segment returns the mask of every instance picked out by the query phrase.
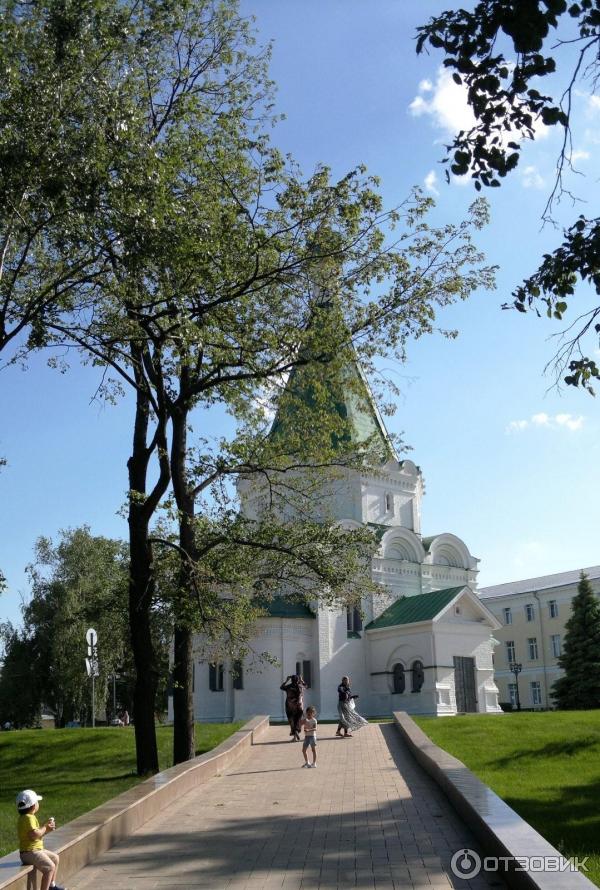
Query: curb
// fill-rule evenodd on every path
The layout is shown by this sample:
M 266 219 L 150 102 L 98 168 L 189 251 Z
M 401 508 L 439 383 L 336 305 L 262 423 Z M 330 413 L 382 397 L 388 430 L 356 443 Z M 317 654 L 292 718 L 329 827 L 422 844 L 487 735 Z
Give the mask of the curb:
M 578 871 L 520 871 L 518 860 L 551 857 L 552 861 L 564 861 L 562 855 L 497 795 L 474 775 L 462 762 L 434 744 L 405 712 L 394 712 L 394 722 L 412 754 L 418 762 L 440 787 L 481 844 L 485 854 L 491 857 L 506 857 L 511 860 L 499 874 L 512 889 L 519 890 L 597 890 L 596 885 Z
M 172 767 L 151 777 L 53 832 L 45 847 L 60 854 L 60 878 L 66 880 L 115 844 L 135 831 L 175 799 L 226 769 L 245 755 L 269 728 L 269 716 L 256 716 L 214 749 L 192 760 Z M 21 866 L 18 851 L 13 851 L 0 859 L 0 890 L 29 890 L 36 887 L 34 869 L 30 866 Z

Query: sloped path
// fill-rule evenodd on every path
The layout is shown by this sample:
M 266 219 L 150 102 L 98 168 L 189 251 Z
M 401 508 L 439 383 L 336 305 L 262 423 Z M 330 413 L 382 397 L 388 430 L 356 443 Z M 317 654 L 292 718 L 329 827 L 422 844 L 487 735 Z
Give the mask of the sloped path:
M 178 887 L 188 890 L 330 890 L 355 887 L 382 890 L 440 890 L 455 886 L 469 890 L 505 887 L 502 881 L 490 875 L 466 881 L 452 876 L 449 863 L 453 853 L 462 848 L 477 848 L 471 835 L 436 786 L 411 757 L 394 726 L 371 724 L 348 740 L 334 738 L 335 725 L 320 725 L 317 769 L 302 769 L 301 744 L 288 742 L 287 729 L 274 726 L 241 764 L 181 798 L 125 841 L 110 850 L 67 882 L 70 890 L 173 890 Z

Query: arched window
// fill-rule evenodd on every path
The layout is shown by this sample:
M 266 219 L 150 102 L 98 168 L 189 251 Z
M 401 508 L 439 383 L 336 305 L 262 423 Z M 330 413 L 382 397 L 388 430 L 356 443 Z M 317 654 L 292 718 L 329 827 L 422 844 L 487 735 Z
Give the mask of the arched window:
M 398 662 L 393 668 L 393 690 L 394 694 L 401 694 L 405 692 L 406 683 L 404 666 Z
M 420 692 L 424 682 L 424 671 L 423 664 L 420 660 L 416 660 L 412 666 L 412 692 L 416 693 Z

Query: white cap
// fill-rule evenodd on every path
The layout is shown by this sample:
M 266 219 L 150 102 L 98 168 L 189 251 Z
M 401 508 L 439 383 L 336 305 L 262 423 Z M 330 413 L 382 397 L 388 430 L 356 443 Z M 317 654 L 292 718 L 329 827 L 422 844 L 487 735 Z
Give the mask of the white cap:
M 33 790 L 28 789 L 20 792 L 16 798 L 16 805 L 19 810 L 25 810 L 30 808 L 43 799 L 41 795 L 39 795 Z

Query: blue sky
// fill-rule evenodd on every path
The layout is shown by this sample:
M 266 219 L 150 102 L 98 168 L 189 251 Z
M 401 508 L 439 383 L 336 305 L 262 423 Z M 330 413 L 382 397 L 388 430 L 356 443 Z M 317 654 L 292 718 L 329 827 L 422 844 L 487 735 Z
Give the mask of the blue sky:
M 600 433 L 596 400 L 576 390 L 557 391 L 542 371 L 554 348 L 548 337 L 559 330 L 558 324 L 499 310 L 521 278 L 534 271 L 540 253 L 557 245 L 560 233 L 539 225 L 559 146 L 559 133 L 549 132 L 527 148 L 518 171 L 490 195 L 493 222 L 479 239 L 489 262 L 500 265 L 497 291 L 479 294 L 444 313 L 440 322 L 461 332 L 455 341 L 432 336 L 410 345 L 406 366 L 388 365 L 402 391 L 395 416 L 387 421 L 390 430 L 402 433 L 426 479 L 422 532 L 427 535 L 449 531 L 461 536 L 480 561 L 480 586 L 598 564 L 597 494 L 600 481 Z M 399 204 L 417 183 L 437 198 L 437 220 L 459 220 L 475 195 L 470 184 L 445 184 L 441 164 L 443 145 L 466 119 L 464 96 L 440 71 L 441 56 L 414 56 L 415 27 L 446 7 L 445 1 L 359 0 L 247 0 L 242 9 L 256 16 L 260 40 L 274 39 L 272 75 L 278 86 L 278 109 L 287 116 L 274 132 L 275 142 L 294 155 L 308 175 L 318 162 L 328 163 L 339 176 L 362 161 L 380 178 L 387 206 Z M 126 537 L 126 522 L 117 514 L 124 501 L 131 418 L 130 399 L 112 408 L 91 401 L 99 379 L 94 369 L 76 367 L 64 376 L 46 367 L 43 356 L 36 356 L 26 372 L 13 368 L 0 372 L 0 451 L 10 463 L 0 475 L 0 564 L 11 586 L 0 602 L 0 617 L 16 620 L 21 597 L 28 595 L 24 566 L 31 560 L 35 538 L 88 522 L 94 533 Z M 582 174 L 573 184 L 592 206 L 598 192 L 594 152 L 600 140 L 600 102 L 582 92 L 577 105 L 574 147 Z M 585 203 L 574 210 L 565 204 L 558 213 L 566 224 L 576 212 L 587 212 Z M 577 298 L 581 309 L 591 297 L 584 292 Z M 217 417 L 211 433 L 220 431 Z

